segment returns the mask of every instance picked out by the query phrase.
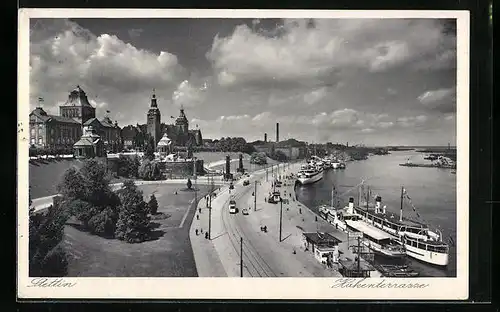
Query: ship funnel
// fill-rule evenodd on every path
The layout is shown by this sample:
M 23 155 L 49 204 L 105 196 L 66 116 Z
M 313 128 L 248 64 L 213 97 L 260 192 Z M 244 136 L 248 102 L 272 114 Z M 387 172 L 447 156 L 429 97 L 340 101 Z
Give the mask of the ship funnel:
M 381 208 L 381 196 L 377 196 L 375 199 L 375 209 L 377 213 L 380 213 L 381 211 L 380 212 Z
M 348 209 L 349 207 L 349 213 L 353 214 L 354 212 L 354 199 L 355 198 L 351 197 L 349 199 Z

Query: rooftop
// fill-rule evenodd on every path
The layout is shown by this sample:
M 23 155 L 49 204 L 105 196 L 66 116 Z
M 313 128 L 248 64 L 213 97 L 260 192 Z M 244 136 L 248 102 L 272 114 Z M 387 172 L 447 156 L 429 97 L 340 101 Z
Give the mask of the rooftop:
M 347 225 L 348 225 L 361 232 L 377 240 L 378 240 L 388 239 L 392 237 L 387 233 L 383 231 L 369 225 L 362 221 L 358 221 L 346 220 Z
M 332 247 L 339 244 L 342 241 L 328 233 L 310 232 L 306 232 L 302 234 L 306 239 L 307 240 L 319 246 Z

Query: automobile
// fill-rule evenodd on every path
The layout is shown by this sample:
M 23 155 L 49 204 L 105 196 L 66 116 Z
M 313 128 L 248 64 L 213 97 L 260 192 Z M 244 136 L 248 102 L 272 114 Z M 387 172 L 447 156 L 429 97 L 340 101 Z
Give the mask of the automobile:
M 244 215 L 248 215 L 249 213 L 247 208 L 243 208 L 242 210 L 242 214 Z
M 249 180 L 245 180 L 243 183 L 243 186 L 246 186 L 250 184 Z
M 235 200 L 230 200 L 229 205 L 229 212 L 230 214 L 234 214 L 237 213 L 236 204 Z

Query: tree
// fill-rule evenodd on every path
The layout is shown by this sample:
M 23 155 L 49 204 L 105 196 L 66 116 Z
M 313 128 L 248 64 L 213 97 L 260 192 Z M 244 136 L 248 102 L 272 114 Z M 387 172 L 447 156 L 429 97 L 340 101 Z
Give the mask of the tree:
M 148 204 L 149 211 L 151 215 L 153 215 L 157 214 L 158 207 L 158 203 L 156 198 L 154 194 L 151 194 L 150 200 Z
M 80 170 L 80 174 L 82 175 L 83 179 L 85 194 L 84 199 L 93 205 L 97 206 L 102 207 L 108 206 L 108 201 L 110 200 L 111 190 L 109 186 L 109 179 L 106 166 L 103 163 L 93 159 L 89 159 L 91 160 L 86 160 L 83 166 Z
M 191 189 L 192 185 L 192 183 L 190 179 L 188 177 L 187 184 L 187 188 L 190 189 Z
M 132 243 L 142 242 L 148 238 L 150 233 L 150 229 L 149 225 L 150 219 L 147 212 L 148 208 L 146 203 L 143 199 L 142 191 L 140 191 L 132 180 L 126 180 L 123 185 L 123 189 L 120 193 L 121 206 L 120 207 L 118 219 L 116 226 L 115 234 L 116 238 Z
M 63 176 L 62 180 L 57 187 L 58 191 L 64 198 L 69 199 L 84 199 L 86 191 L 85 187 L 86 185 L 83 177 L 77 169 L 73 167 L 66 170 Z
M 140 163 L 137 156 L 129 157 L 128 157 L 124 155 L 120 155 L 118 161 L 118 167 L 117 172 L 118 176 L 124 177 L 127 178 L 134 178 L 138 176 L 138 169 L 140 165 Z
M 153 180 L 157 180 L 161 179 L 162 175 L 159 164 L 157 161 L 151 161 L 147 159 L 145 159 L 139 168 L 138 173 L 139 178 L 150 181 Z
M 67 264 L 68 266 L 67 256 L 64 249 L 61 245 L 64 234 L 64 227 L 67 217 L 63 210 L 58 206 L 50 206 L 45 215 L 35 213 L 32 207 L 29 212 L 29 276 L 38 277 L 59 277 L 67 275 Z
M 118 212 L 117 210 L 120 205 L 120 197 L 110 189 L 106 166 L 101 162 L 94 160 L 87 160 L 79 171 L 73 168 L 68 169 L 64 174 L 63 179 L 58 188 L 61 193 L 61 206 L 68 215 L 75 216 L 90 233 L 107 237 L 112 237 L 115 231 L 115 227 L 118 217 Z
M 149 136 L 148 140 L 147 141 L 145 152 L 145 157 L 150 160 L 154 160 L 155 156 L 154 154 L 156 142 L 152 136 Z

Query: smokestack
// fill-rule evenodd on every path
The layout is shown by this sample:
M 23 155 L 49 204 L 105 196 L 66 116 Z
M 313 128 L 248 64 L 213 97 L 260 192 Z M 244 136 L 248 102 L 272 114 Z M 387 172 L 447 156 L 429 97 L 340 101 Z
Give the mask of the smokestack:
M 267 133 L 264 133 L 264 142 L 267 143 Z
M 377 196 L 375 200 L 375 209 L 377 213 L 380 213 L 381 211 L 381 196 Z
M 352 214 L 354 213 L 354 199 L 355 198 L 351 197 L 349 199 L 348 209 L 349 207 L 348 212 Z
M 276 143 L 280 142 L 279 141 L 279 123 L 276 123 Z

